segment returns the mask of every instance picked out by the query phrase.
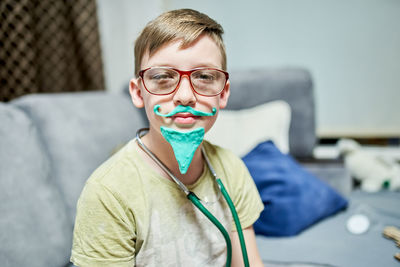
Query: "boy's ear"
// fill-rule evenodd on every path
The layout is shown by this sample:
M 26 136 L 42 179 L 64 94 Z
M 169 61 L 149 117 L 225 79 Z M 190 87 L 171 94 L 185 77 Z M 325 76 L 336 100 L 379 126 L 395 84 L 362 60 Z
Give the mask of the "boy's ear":
M 227 105 L 230 94 L 230 84 L 229 80 L 228 80 L 224 89 L 220 95 L 219 107 L 220 109 L 224 109 Z
M 129 86 L 129 90 L 133 104 L 138 108 L 143 108 L 144 106 L 144 102 L 139 85 L 139 78 L 132 78 L 130 81 Z

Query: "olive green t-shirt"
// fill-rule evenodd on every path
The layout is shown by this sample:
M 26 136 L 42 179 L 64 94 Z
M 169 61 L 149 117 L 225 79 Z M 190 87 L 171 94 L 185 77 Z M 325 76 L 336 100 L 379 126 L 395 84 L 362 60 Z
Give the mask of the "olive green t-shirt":
M 99 167 L 88 180 L 78 201 L 71 260 L 76 266 L 220 266 L 224 266 L 226 261 L 226 243 L 221 233 L 188 199 L 174 182 L 160 175 L 141 158 L 136 141 L 132 140 L 117 153 Z M 203 145 L 213 167 L 225 186 L 235 206 L 243 228 L 250 226 L 255 222 L 263 208 L 260 198 L 254 183 L 243 162 L 229 151 L 204 141 Z M 228 206 L 217 188 L 216 183 L 206 164 L 201 176 L 194 184 L 187 187 L 208 204 L 204 204 L 229 232 L 235 231 L 235 226 Z

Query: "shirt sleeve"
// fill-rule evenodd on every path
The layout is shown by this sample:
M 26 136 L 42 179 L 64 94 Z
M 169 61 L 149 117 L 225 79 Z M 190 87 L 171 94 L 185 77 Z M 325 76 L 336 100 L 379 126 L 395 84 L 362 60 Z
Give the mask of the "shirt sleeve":
M 73 238 L 73 243 L 71 257 L 71 262 L 78 266 L 134 266 L 135 250 L 135 243 L 136 237 L 134 224 L 127 214 L 126 210 L 117 196 L 101 184 L 95 182 L 88 182 L 83 190 L 78 202 Z

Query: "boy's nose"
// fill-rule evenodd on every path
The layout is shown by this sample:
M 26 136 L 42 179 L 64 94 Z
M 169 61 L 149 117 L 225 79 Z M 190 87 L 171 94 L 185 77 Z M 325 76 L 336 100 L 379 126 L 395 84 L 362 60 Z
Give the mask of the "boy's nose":
M 176 104 L 180 105 L 189 106 L 195 103 L 197 99 L 195 93 L 192 88 L 188 77 L 186 76 L 182 76 L 179 86 L 176 90 L 174 94 L 173 100 Z

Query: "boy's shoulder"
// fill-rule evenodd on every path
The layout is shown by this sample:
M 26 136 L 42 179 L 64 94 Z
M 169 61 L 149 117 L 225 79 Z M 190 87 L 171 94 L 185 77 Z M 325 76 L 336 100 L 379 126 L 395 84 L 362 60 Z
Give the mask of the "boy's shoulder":
M 138 171 L 136 162 L 137 154 L 135 151 L 135 147 L 136 143 L 134 139 L 132 139 L 112 155 L 95 170 L 91 175 L 87 181 L 87 183 L 96 183 L 101 184 L 105 186 L 110 186 L 114 184 L 123 183 L 124 180 L 135 175 Z

